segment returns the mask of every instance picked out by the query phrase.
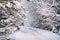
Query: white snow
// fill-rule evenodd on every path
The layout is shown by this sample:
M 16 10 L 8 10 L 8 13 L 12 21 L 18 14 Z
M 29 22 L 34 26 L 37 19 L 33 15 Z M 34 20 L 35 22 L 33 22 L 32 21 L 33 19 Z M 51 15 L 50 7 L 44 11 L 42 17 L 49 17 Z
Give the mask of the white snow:
M 17 1 L 13 1 L 16 5 L 17 9 L 21 8 L 21 7 L 25 8 L 24 7 L 21 3 Z
M 12 7 L 9 1 L 6 5 L 7 6 L 10 8 Z
M 46 31 L 39 29 L 34 29 L 34 27 L 32 31 L 32 28 L 28 28 L 24 27 L 26 28 L 21 27 L 23 28 L 19 31 L 18 31 L 15 33 L 9 36 L 11 37 L 11 36 L 15 38 L 17 40 L 60 40 L 60 35 L 47 31 Z M 23 31 L 21 31 L 22 29 Z M 25 30 L 23 30 L 23 29 L 24 29 Z M 31 30 L 30 31 L 30 29 L 31 29 Z

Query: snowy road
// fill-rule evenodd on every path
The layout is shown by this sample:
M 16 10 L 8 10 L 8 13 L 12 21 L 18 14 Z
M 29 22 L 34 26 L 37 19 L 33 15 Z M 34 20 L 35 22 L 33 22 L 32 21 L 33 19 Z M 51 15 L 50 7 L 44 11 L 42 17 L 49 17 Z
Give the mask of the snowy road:
M 26 28 L 22 31 L 17 31 L 16 33 L 12 34 L 12 37 L 15 37 L 16 40 L 60 40 L 60 35 L 47 31 L 46 31 L 39 29 L 35 30 L 34 28 L 34 30 L 26 29 Z

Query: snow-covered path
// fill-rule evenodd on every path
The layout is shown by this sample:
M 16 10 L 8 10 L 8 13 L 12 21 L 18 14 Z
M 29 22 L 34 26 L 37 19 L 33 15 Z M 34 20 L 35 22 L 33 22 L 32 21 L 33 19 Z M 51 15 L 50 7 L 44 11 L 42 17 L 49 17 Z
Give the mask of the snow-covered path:
M 60 35 L 47 31 L 46 31 L 39 29 L 29 30 L 31 29 L 25 29 L 22 31 L 18 31 L 12 35 L 10 36 L 15 37 L 16 40 L 60 40 Z

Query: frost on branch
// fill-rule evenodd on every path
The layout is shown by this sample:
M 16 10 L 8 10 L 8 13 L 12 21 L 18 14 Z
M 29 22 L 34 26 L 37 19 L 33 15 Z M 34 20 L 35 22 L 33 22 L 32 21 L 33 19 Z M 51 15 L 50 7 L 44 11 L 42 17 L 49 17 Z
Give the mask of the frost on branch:
M 0 3 L 0 32 L 3 32 L 2 36 L 4 34 L 4 35 L 9 34 L 11 32 L 11 33 L 17 30 L 20 27 L 17 24 L 19 22 L 19 25 L 21 25 L 23 23 L 23 20 L 25 16 L 25 9 L 24 9 L 24 6 L 20 3 L 18 1 L 4 1 L 2 3 Z M 5 32 L 6 34 L 4 34 Z M 7 30 L 7 33 L 6 33 Z
M 59 12 L 60 14 L 60 4 L 59 0 L 31 0 L 29 1 L 30 5 L 28 3 L 28 7 L 29 15 L 27 18 L 30 20 L 26 20 L 29 22 L 27 24 L 30 26 L 38 28 L 47 29 L 45 30 L 50 30 L 54 27 L 55 27 L 59 24 L 60 24 L 58 21 L 58 19 L 60 19 L 59 15 L 60 16 Z M 25 5 L 26 5 L 26 4 L 25 3 Z

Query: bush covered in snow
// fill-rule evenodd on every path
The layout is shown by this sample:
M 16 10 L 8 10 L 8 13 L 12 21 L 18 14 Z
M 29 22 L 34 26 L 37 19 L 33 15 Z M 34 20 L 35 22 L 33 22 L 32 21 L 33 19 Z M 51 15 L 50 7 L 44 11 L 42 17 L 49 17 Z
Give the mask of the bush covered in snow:
M 0 2 L 0 36 L 5 36 L 13 33 L 18 30 L 19 30 L 19 26 L 17 25 L 19 21 L 19 25 L 21 25 L 23 22 L 23 20 L 25 16 L 25 10 L 23 5 L 17 1 L 9 1 L 5 0 L 5 1 L 2 0 L 2 2 Z
M 27 0 L 27 4 L 24 4 L 26 2 L 24 0 L 23 4 L 25 5 L 27 9 L 29 12 L 29 13 L 25 21 L 26 21 L 25 25 L 26 24 L 31 27 L 41 28 L 44 29 L 48 30 L 52 30 L 53 27 L 57 27 L 58 25 L 59 24 L 60 24 L 58 21 L 60 19 L 59 15 L 60 16 L 59 12 L 60 14 L 59 10 L 60 12 L 60 4 L 59 6 L 60 2 L 59 0 L 29 0 L 28 2 Z

